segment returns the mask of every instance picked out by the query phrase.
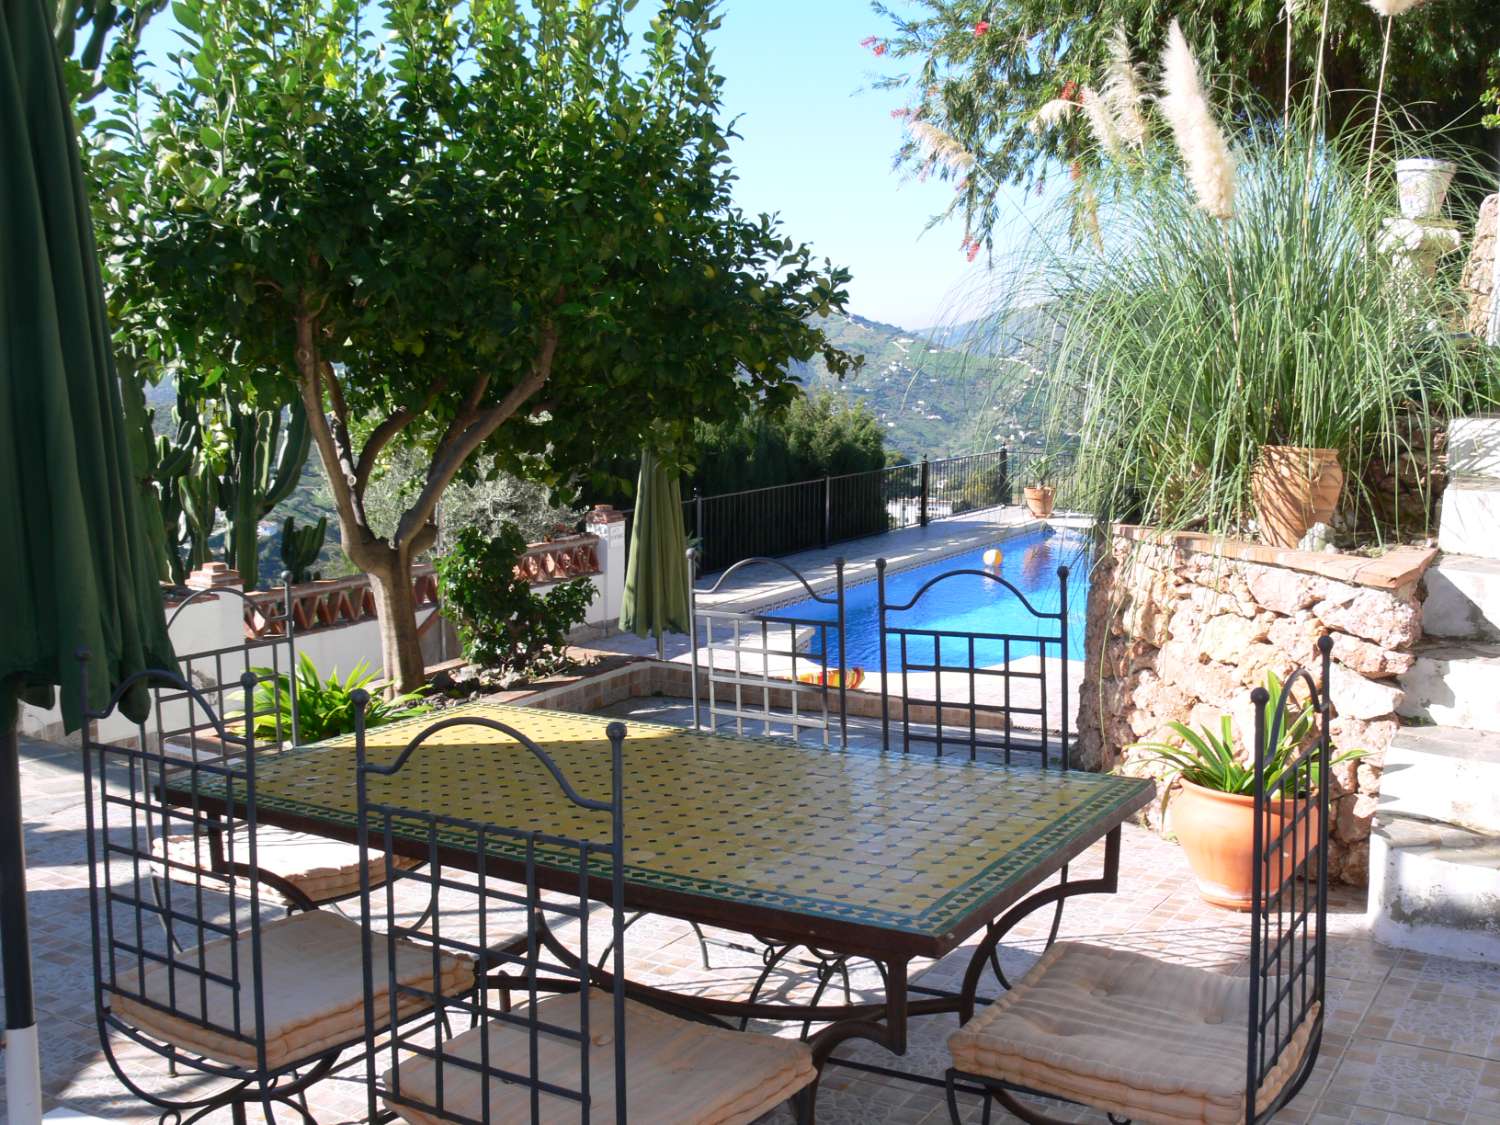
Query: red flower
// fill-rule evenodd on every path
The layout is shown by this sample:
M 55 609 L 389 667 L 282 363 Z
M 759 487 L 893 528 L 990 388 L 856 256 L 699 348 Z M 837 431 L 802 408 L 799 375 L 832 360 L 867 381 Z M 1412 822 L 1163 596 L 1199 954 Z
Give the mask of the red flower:
M 860 45 L 866 48 L 870 48 L 878 41 L 876 36 L 867 36 L 867 37 L 860 41 Z
M 991 24 L 986 20 L 982 20 L 974 25 L 973 33 L 976 38 L 982 37 L 989 29 Z
M 971 263 L 975 260 L 979 253 L 981 248 L 981 244 L 977 239 L 972 242 L 967 254 L 967 261 Z
M 1075 81 L 1069 80 L 1062 89 L 1059 95 L 1061 100 L 1070 101 L 1076 101 L 1077 97 L 1078 87 Z
M 887 52 L 887 46 L 883 43 L 878 43 L 873 47 L 873 52 L 877 57 L 885 55 Z

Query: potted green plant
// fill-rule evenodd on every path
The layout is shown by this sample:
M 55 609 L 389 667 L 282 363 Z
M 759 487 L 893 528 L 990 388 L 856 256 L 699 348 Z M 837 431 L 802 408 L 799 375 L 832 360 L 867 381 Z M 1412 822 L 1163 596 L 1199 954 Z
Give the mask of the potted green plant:
M 1022 486 L 1025 503 L 1032 516 L 1038 519 L 1049 519 L 1054 509 L 1055 499 L 1054 483 L 1056 467 L 1055 457 L 1047 453 L 1034 459 L 1028 465 L 1025 480 L 1031 482 Z
M 1195 731 L 1179 721 L 1167 724 L 1182 743 L 1145 742 L 1132 745 L 1168 766 L 1162 808 L 1164 816 L 1170 801 L 1172 816 L 1171 827 L 1188 858 L 1201 896 L 1210 903 L 1237 910 L 1249 910 L 1253 903 L 1255 774 L 1252 754 L 1238 755 L 1230 716 L 1222 715 L 1217 730 L 1207 725 Z M 1290 705 L 1282 721 L 1277 742 L 1265 752 L 1267 788 L 1274 788 L 1313 732 L 1314 714 L 1312 704 Z M 1295 781 L 1295 798 L 1272 816 L 1271 832 L 1294 817 L 1323 784 L 1315 760 L 1302 766 L 1305 775 Z M 1270 732 L 1282 687 L 1281 679 L 1269 670 L 1264 684 L 1270 696 L 1265 706 L 1264 728 Z M 1358 757 L 1364 752 L 1352 749 L 1332 758 L 1335 763 Z M 1314 820 L 1313 832 L 1322 832 L 1322 826 Z

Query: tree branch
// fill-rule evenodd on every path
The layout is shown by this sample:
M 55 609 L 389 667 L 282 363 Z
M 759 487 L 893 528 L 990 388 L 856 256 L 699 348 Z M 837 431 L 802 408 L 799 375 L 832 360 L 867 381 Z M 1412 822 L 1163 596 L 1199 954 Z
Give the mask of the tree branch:
M 377 458 L 387 444 L 397 436 L 413 419 L 427 411 L 444 388 L 446 381 L 438 380 L 432 387 L 419 406 L 414 408 L 404 407 L 395 411 L 377 426 L 367 439 L 355 465 L 354 489 L 359 496 L 363 497 Z
M 511 389 L 498 404 L 473 414 L 472 420 L 460 430 L 458 426 L 463 417 L 461 413 L 437 447 L 425 484 L 415 503 L 401 516 L 394 541 L 398 546 L 409 541 L 426 525 L 432 523 L 438 499 L 470 455 L 505 421 L 545 384 L 549 377 L 558 341 L 557 329 L 549 324 L 543 330 L 541 346 L 529 374 Z M 477 405 L 477 396 L 472 393 L 466 398 L 465 409 Z
M 361 505 L 357 503 L 352 488 L 352 472 L 341 452 L 324 407 L 321 383 L 325 374 L 332 374 L 327 365 L 319 357 L 316 341 L 317 333 L 315 315 L 300 311 L 296 319 L 297 340 L 296 359 L 299 374 L 298 385 L 313 440 L 317 445 L 327 473 L 339 516 L 342 543 L 351 560 L 364 568 L 370 560 L 374 538 L 369 531 Z

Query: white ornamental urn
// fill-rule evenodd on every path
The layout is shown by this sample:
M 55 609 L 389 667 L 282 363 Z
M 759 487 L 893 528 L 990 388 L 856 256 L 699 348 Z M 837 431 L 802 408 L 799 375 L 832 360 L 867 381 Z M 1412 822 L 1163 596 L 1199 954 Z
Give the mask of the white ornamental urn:
M 1440 219 L 1446 196 L 1458 166 L 1452 161 L 1428 158 L 1399 159 L 1396 164 L 1396 175 L 1401 213 L 1408 220 Z

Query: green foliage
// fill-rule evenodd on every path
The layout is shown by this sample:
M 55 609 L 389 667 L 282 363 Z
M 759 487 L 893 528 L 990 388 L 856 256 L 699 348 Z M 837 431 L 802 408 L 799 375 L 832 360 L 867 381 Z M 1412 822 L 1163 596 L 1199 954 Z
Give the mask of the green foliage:
M 64 79 L 70 95 L 86 120 L 92 120 L 93 113 L 86 106 L 108 90 L 120 91 L 127 87 L 134 61 L 133 57 L 148 22 L 167 7 L 169 0 L 137 0 L 118 4 L 110 0 L 54 0 L 54 40 L 63 64 Z
M 366 662 L 361 662 L 342 680 L 336 667 L 325 680 L 308 656 L 302 653 L 299 657 L 295 685 L 297 716 L 296 736 L 299 742 L 307 743 L 354 732 L 355 709 L 352 693 L 357 689 L 363 689 L 371 694 L 365 712 L 365 726 L 369 728 L 429 712 L 431 708 L 421 702 L 422 691 L 388 697 L 369 688 L 375 679 Z M 255 737 L 267 741 L 290 736 L 292 731 L 292 682 L 289 674 L 259 667 L 251 670 L 258 676 L 270 677 L 257 684 L 253 697 Z
M 1168 777 L 1178 777 L 1206 789 L 1231 794 L 1249 795 L 1255 793 L 1255 754 L 1238 755 L 1231 717 L 1223 714 L 1217 731 L 1206 725 L 1196 731 L 1177 721 L 1166 724 L 1182 740 L 1180 745 L 1163 742 L 1134 743 L 1130 748 L 1143 750 L 1168 767 Z M 1286 700 L 1279 727 L 1275 725 L 1277 705 L 1283 705 L 1281 679 L 1269 670 L 1264 685 L 1269 697 L 1262 707 L 1263 728 L 1268 739 L 1275 733 L 1275 741 L 1267 745 L 1263 756 L 1265 790 L 1275 791 L 1290 767 L 1301 771 L 1287 792 L 1301 796 L 1316 790 L 1320 780 L 1319 762 L 1298 757 L 1314 730 L 1315 713 L 1312 704 Z M 1332 756 L 1331 765 L 1362 756 L 1364 750 L 1350 750 Z M 1163 812 L 1167 804 L 1170 788 L 1163 796 Z
M 1431 514 L 1431 494 L 1404 506 L 1395 477 L 1374 470 L 1434 454 L 1430 444 L 1446 418 L 1495 402 L 1494 354 L 1442 326 L 1461 322 L 1462 294 L 1449 272 L 1429 281 L 1397 266 L 1381 245 L 1382 223 L 1397 210 L 1389 176 L 1364 189 L 1364 152 L 1354 143 L 1329 143 L 1311 160 L 1306 129 L 1287 132 L 1244 128 L 1235 136 L 1240 184 L 1233 219 L 1223 224 L 1199 211 L 1165 143 L 1151 145 L 1136 166 L 1111 166 L 1097 180 L 1102 247 L 1072 240 L 1064 230 L 1034 241 L 1014 271 L 1020 287 L 1041 287 L 1059 315 L 1051 375 L 1050 425 L 1054 448 L 1077 448 L 1070 501 L 1101 517 L 1242 535 L 1251 516 L 1250 475 L 1262 444 L 1338 449 L 1346 477 L 1341 521 L 1362 540 L 1423 534 Z
M 1380 69 L 1384 24 L 1365 4 L 1353 2 L 1287 4 L 1282 0 L 921 0 L 894 11 L 877 2 L 874 9 L 889 19 L 885 36 L 872 44 L 905 64 L 905 72 L 883 84 L 909 90 L 912 116 L 943 129 L 978 160 L 974 171 L 935 170 L 962 181 L 951 210 L 963 214 L 970 235 L 982 240 L 1010 213 L 1003 184 L 1038 185 L 1060 168 L 1097 161 L 1082 114 L 1056 127 L 1033 131 L 1030 126 L 1038 110 L 1050 100 L 1102 85 L 1110 33 L 1123 25 L 1139 60 L 1157 59 L 1171 18 L 1179 18 L 1204 67 L 1222 85 L 1280 108 L 1286 96 L 1287 62 L 1284 11 L 1294 9 L 1290 73 L 1295 97 L 1309 90 L 1316 71 L 1323 12 L 1328 16 L 1324 71 L 1330 135 L 1362 133 L 1368 144 L 1368 118 Z M 1476 130 L 1478 93 L 1500 75 L 1500 7 L 1491 0 L 1444 0 L 1422 5 L 1397 19 L 1384 88 L 1387 105 L 1402 106 L 1404 119 L 1419 127 L 1465 126 L 1473 148 L 1486 147 Z M 912 141 L 901 152 L 902 161 L 919 168 L 928 162 L 920 145 Z
M 697 468 L 692 484 L 708 495 L 884 468 L 887 460 L 883 432 L 871 411 L 861 403 L 847 405 L 830 393 L 796 398 L 784 412 L 771 416 L 759 412 L 717 425 L 704 424 L 698 430 Z
M 519 676 L 543 676 L 566 667 L 566 638 L 569 631 L 583 621 L 597 590 L 587 577 L 555 585 L 544 594 L 535 593 L 526 579 L 516 575 L 515 568 L 527 545 L 516 528 L 505 526 L 491 538 L 472 526 L 460 532 L 452 549 L 436 561 L 443 612 L 456 627 L 466 658 L 481 668 Z
M 819 355 L 834 372 L 852 365 L 808 319 L 843 309 L 848 275 L 786 236 L 771 216 L 747 216 L 733 205 L 729 142 L 708 40 L 720 23 L 711 0 L 663 0 L 639 44 L 626 31 L 626 0 L 438 0 L 414 5 L 396 0 L 177 0 L 180 42 L 161 69 L 139 77 L 91 146 L 102 251 L 112 261 L 112 312 L 127 331 L 140 331 L 152 364 L 226 381 L 258 408 L 302 400 L 336 502 L 344 552 L 373 576 L 389 642 L 384 664 L 402 684 L 421 676 L 415 621 L 397 592 L 408 587 L 410 561 L 433 543 L 438 499 L 486 451 L 502 471 L 560 486 L 598 461 L 652 444 L 668 453 L 687 448 L 695 423 L 736 417 L 757 402 L 783 405 L 796 393 L 786 365 Z M 428 456 L 423 483 L 387 537 L 373 533 L 362 497 L 386 449 L 406 443 Z
M 280 544 L 280 556 L 294 584 L 307 582 L 321 576 L 311 569 L 321 553 L 326 536 L 328 521 L 326 516 L 320 517 L 315 525 L 298 527 L 293 516 L 287 516 L 283 522 Z

